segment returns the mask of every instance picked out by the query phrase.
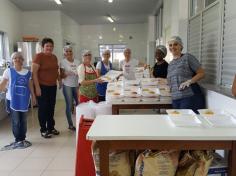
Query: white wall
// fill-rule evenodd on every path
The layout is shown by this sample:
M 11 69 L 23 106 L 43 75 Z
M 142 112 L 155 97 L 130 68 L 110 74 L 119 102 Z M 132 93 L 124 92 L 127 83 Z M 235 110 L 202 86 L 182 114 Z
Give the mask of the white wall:
M 187 0 L 164 0 L 163 3 L 163 39 L 164 43 L 167 43 L 168 40 L 171 36 L 176 35 L 180 36 L 182 39 L 184 44 L 184 48 L 183 52 L 186 52 L 187 50 L 187 37 L 188 17 L 188 5 L 189 1 Z M 170 55 L 166 56 L 169 57 L 170 57 Z
M 9 45 L 10 53 L 14 52 L 13 51 L 13 47 L 15 43 L 21 39 L 21 29 L 22 27 L 21 22 L 21 18 L 22 12 L 13 4 L 8 1 L 10 0 L 1 0 L 0 11 L 0 31 L 7 32 L 9 38 L 9 42 L 10 46 Z
M 77 23 L 72 19 L 63 13 L 61 13 L 62 32 L 62 37 L 63 41 L 67 41 L 72 43 L 74 44 L 73 47 L 74 55 L 75 59 L 77 59 L 81 60 L 80 45 L 80 37 L 79 33 L 80 29 L 80 25 Z
M 22 25 L 23 23 L 22 34 L 25 35 L 32 35 L 36 36 L 40 38 L 40 40 L 45 37 L 49 37 L 53 39 L 54 41 L 54 52 L 60 60 L 61 57 L 62 59 L 62 31 L 61 16 L 61 12 L 59 11 L 26 11 L 21 13 L 23 14 L 22 18 Z
M 94 57 L 95 57 L 99 56 L 98 45 L 101 44 L 127 44 L 128 47 L 131 48 L 132 52 L 132 57 L 143 61 L 146 61 L 147 48 L 147 24 L 145 23 L 143 24 L 127 24 L 105 25 L 81 25 L 80 32 L 81 45 L 81 49 L 88 49 L 92 51 Z M 113 31 L 113 27 L 115 27 L 117 31 Z M 99 39 L 100 34 L 102 37 L 102 39 Z M 129 39 L 130 36 L 132 36 L 132 39 Z M 122 39 L 122 42 L 118 41 Z

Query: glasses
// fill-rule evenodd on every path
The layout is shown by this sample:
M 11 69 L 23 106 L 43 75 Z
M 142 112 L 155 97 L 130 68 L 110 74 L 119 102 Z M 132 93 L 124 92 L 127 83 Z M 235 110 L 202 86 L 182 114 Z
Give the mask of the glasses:
M 177 43 L 171 43 L 170 42 L 169 47 L 176 46 L 179 44 Z
M 104 54 L 102 55 L 111 55 L 108 53 Z
M 66 53 L 68 52 L 72 52 L 72 50 L 67 50 Z
M 86 57 L 87 56 L 91 56 L 91 54 L 85 54 L 84 56 Z

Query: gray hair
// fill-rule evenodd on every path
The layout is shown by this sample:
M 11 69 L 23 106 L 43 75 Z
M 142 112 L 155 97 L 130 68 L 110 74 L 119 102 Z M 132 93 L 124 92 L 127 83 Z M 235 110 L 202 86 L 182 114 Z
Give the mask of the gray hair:
M 183 48 L 183 43 L 181 38 L 178 36 L 172 36 L 168 42 L 168 44 L 172 42 L 176 42 L 182 46 Z
M 131 49 L 129 48 L 125 48 L 124 50 L 124 54 L 126 51 L 130 51 L 131 53 Z
M 23 56 L 21 52 L 14 52 L 13 54 L 12 52 L 11 58 L 12 60 L 18 57 L 18 58 L 22 58 L 20 59 L 24 60 Z
M 103 51 L 102 54 L 109 53 L 111 53 L 109 49 L 107 49 Z
M 156 51 L 159 50 L 164 54 L 164 58 L 167 54 L 167 48 L 163 45 L 159 45 L 156 47 Z
M 82 61 L 84 61 L 84 56 L 88 54 L 91 54 L 92 56 L 92 52 L 89 50 L 83 50 L 82 53 Z
M 68 49 L 72 50 L 73 52 L 73 47 L 70 45 L 65 45 L 63 48 L 63 53 L 65 54 Z

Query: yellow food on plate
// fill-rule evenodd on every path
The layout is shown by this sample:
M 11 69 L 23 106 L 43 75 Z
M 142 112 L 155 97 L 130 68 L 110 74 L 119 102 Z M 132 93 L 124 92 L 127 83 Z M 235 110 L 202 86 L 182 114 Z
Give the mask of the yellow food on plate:
M 179 111 L 173 110 L 175 111 L 171 111 L 170 114 L 175 115 L 179 115 L 181 113 Z
M 203 113 L 206 115 L 213 115 L 215 113 L 211 110 L 207 110 Z
M 155 94 L 155 92 L 153 91 L 149 91 L 150 94 Z
M 149 91 L 149 89 L 144 89 L 141 91 Z
M 114 90 L 109 90 L 106 92 L 110 93 L 115 91 Z
M 131 94 L 137 94 L 137 92 L 131 92 Z
M 121 94 L 116 92 L 114 93 L 112 94 L 114 95 L 119 95 Z

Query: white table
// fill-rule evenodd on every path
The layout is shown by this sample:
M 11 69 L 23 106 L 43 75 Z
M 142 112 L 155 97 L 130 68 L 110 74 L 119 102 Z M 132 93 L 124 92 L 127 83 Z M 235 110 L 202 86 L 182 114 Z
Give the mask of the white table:
M 100 166 L 101 176 L 109 176 L 109 150 L 121 150 L 144 149 L 153 149 L 166 150 L 170 149 L 185 150 L 206 150 L 225 149 L 230 150 L 229 155 L 229 176 L 236 176 L 236 169 L 231 169 L 236 166 L 236 128 L 197 128 L 173 127 L 168 120 L 167 115 L 108 115 L 106 116 L 98 116 L 87 134 L 87 140 L 96 140 L 100 151 Z

